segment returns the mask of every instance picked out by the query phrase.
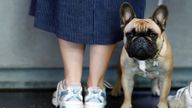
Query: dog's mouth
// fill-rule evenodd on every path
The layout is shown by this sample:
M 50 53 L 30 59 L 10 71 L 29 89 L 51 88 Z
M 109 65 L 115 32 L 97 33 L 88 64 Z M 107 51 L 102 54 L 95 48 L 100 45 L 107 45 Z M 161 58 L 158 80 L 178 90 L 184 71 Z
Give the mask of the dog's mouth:
M 134 53 L 130 52 L 132 51 L 127 51 L 130 57 L 137 58 L 135 59 L 142 60 L 153 59 L 155 57 L 156 53 L 152 53 L 148 52 L 143 49 L 138 50 L 136 53 Z
M 142 49 L 136 50 L 136 53 L 134 55 L 135 58 L 139 60 L 145 60 L 155 57 L 153 55 L 149 53 L 146 49 L 140 48 Z

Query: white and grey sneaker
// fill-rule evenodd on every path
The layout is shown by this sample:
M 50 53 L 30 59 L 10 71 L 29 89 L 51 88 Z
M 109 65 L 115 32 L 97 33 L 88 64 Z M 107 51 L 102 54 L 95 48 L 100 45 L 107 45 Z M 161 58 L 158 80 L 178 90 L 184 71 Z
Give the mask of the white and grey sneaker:
M 182 88 L 178 90 L 175 96 L 169 96 L 168 99 L 170 108 L 192 108 L 192 81 L 189 86 Z
M 86 90 L 85 103 L 85 107 L 83 108 L 105 108 L 106 102 L 106 94 L 105 90 L 103 90 L 97 87 L 90 87 Z
M 57 86 L 57 90 L 53 93 L 52 103 L 55 107 L 64 108 L 83 108 L 83 104 L 82 91 L 82 87 L 80 86 L 64 86 L 63 81 L 60 81 Z

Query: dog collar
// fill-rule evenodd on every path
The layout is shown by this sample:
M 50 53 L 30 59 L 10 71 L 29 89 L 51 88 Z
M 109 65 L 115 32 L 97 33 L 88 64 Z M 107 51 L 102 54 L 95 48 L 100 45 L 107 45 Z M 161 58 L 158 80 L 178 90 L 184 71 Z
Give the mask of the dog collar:
M 157 52 L 157 53 L 154 58 L 155 59 L 159 58 L 157 57 L 160 56 L 161 56 L 160 53 L 163 47 L 165 39 L 164 38 L 163 36 L 163 40 L 160 48 Z

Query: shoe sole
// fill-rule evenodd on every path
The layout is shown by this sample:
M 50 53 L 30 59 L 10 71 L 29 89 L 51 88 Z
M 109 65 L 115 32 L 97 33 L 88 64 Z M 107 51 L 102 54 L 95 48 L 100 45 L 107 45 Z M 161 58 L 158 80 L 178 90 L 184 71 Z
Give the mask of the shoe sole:
M 64 105 L 66 106 L 62 106 L 58 108 L 84 108 L 83 104 L 82 106 L 81 106 L 69 105 L 71 106 Z
M 96 103 L 98 104 L 92 103 L 94 104 L 90 103 L 92 104 L 85 104 L 85 107 L 83 108 L 105 108 L 105 105 L 101 104 Z
M 71 103 L 68 103 L 59 107 L 60 108 L 84 108 L 83 102 L 81 105 L 81 103 L 77 104 L 74 104 L 73 102 L 69 102 Z
M 91 106 L 86 106 L 83 108 L 106 108 L 103 106 L 93 106 L 89 105 Z
M 81 106 L 63 106 L 58 108 L 85 108 L 83 106 L 79 107 Z

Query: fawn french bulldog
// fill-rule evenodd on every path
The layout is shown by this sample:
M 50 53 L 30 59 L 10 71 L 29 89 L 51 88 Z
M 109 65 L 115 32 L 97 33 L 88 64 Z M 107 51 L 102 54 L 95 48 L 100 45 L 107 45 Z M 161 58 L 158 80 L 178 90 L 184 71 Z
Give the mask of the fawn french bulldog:
M 122 86 L 124 93 L 124 100 L 123 104 L 120 108 L 132 108 L 131 99 L 134 86 L 134 76 L 137 75 L 147 78 L 150 78 L 152 81 L 152 91 L 154 95 L 159 95 L 160 99 L 157 108 L 168 108 L 168 104 L 167 99 L 171 86 L 172 76 L 173 60 L 172 49 L 165 32 L 166 24 L 168 16 L 168 10 L 166 6 L 162 5 L 158 7 L 150 18 L 142 19 L 137 18 L 135 12 L 130 4 L 125 2 L 121 6 L 120 10 L 120 14 L 124 36 L 124 45 L 121 52 L 120 65 L 121 71 L 120 71 L 118 79 L 112 92 L 112 95 L 117 95 L 120 91 Z

